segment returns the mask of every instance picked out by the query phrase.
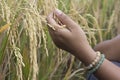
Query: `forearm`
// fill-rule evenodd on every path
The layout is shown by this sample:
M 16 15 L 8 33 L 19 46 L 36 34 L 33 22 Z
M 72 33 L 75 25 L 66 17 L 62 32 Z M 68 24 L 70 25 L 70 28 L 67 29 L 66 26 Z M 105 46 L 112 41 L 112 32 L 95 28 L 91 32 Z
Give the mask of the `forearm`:
M 103 80 L 120 80 L 120 75 L 119 77 L 120 69 L 120 68 L 115 65 L 109 61 L 110 60 L 105 59 L 101 66 L 99 68 L 95 73 L 95 75 L 98 79 Z M 87 65 L 91 64 L 93 60 L 94 60 L 96 56 L 95 52 L 92 48 L 88 47 L 90 48 L 86 48 L 85 54 L 79 55 L 78 53 L 77 57 L 86 65 Z
M 119 50 L 120 46 L 120 35 L 118 35 L 118 36 L 110 40 L 107 40 L 96 45 L 94 49 L 95 51 L 99 51 L 105 54 L 107 59 L 115 61 L 120 61 L 120 48 Z
M 120 68 L 115 65 L 106 59 L 105 59 L 103 63 L 100 67 L 95 73 L 95 76 L 100 80 L 120 80 L 120 75 L 119 77 L 120 72 Z

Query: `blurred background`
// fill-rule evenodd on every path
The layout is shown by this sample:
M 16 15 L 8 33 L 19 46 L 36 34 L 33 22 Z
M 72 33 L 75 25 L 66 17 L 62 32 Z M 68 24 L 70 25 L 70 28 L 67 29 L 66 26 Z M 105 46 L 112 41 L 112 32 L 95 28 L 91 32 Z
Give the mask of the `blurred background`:
M 71 17 L 75 22 L 79 24 L 81 28 L 85 31 L 86 35 L 91 46 L 93 47 L 98 43 L 105 40 L 110 39 L 114 37 L 120 33 L 120 0 L 0 0 L 0 80 L 85 80 L 86 72 L 84 69 L 84 65 L 77 59 L 73 56 L 67 52 L 57 48 L 53 43 L 48 32 L 47 26 L 46 17 L 50 12 L 57 8 L 61 10 Z

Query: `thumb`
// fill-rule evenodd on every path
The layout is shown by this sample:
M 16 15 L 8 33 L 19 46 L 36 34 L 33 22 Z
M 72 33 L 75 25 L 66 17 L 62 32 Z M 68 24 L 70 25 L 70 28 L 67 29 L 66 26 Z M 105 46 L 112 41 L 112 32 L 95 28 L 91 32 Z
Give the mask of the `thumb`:
M 65 24 L 68 28 L 72 28 L 76 26 L 74 25 L 77 25 L 72 19 L 61 11 L 62 10 L 56 9 L 54 12 L 54 13 L 58 19 L 59 20 L 61 21 L 64 26 Z

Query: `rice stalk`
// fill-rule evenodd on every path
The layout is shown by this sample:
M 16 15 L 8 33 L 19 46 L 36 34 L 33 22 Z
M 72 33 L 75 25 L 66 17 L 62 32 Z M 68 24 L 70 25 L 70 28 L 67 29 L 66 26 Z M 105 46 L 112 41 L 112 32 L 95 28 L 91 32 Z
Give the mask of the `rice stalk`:
M 35 27 L 33 26 L 35 25 L 34 20 L 33 20 L 31 15 L 28 13 L 26 13 L 26 17 L 28 22 L 28 32 L 30 44 L 29 43 L 30 47 L 30 66 L 31 64 L 30 73 L 28 79 L 29 80 L 35 80 L 38 78 L 36 77 L 38 73 L 38 69 L 37 58 L 37 54 L 36 50 L 37 44 L 36 31 Z
M 23 80 L 22 67 L 26 66 L 25 65 L 23 62 L 23 59 L 21 58 L 23 58 L 20 52 L 20 49 L 14 46 L 13 47 L 15 56 L 17 61 L 16 63 L 17 75 L 16 73 L 17 77 L 18 75 L 17 80 Z
M 63 80 L 69 80 L 69 77 L 72 71 L 72 69 L 75 57 L 73 55 L 71 58 L 70 64 L 67 71 Z
M 58 1 L 56 0 L 51 0 L 47 1 L 49 0 L 44 0 L 43 4 L 44 6 L 43 5 L 44 15 L 46 15 L 47 17 L 48 14 L 57 8 L 58 8 Z
M 119 29 L 120 21 L 120 1 L 118 0 L 116 0 L 114 7 L 115 5 L 115 13 L 114 20 L 114 24 L 116 28 L 117 33 L 115 34 L 119 35 L 120 33 L 120 27 Z

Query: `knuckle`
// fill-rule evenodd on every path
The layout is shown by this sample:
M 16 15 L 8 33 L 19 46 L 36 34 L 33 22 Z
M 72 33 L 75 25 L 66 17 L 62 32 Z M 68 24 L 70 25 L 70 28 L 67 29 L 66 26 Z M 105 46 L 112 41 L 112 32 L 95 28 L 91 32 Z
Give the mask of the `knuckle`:
M 56 35 L 60 37 L 64 36 L 63 35 L 62 31 L 59 29 L 54 30 L 56 31 Z

